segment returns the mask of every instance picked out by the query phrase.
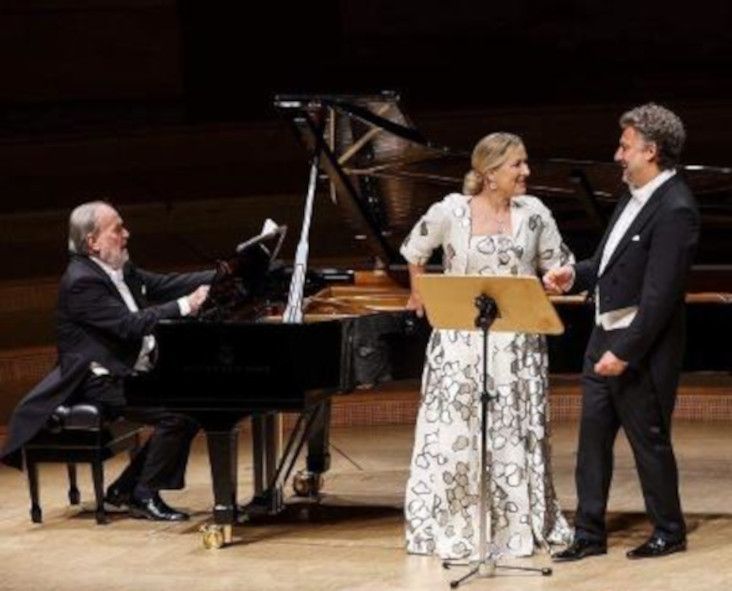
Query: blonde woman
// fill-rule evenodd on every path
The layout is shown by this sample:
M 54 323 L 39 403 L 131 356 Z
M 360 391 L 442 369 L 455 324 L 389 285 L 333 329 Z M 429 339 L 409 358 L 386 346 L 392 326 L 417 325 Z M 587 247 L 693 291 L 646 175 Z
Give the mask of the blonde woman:
M 482 339 L 478 331 L 433 330 L 427 349 L 416 432 L 405 501 L 407 551 L 416 554 L 435 554 L 444 559 L 477 558 L 478 537 L 480 398 L 482 367 Z M 550 211 L 538 198 L 526 195 L 526 180 L 530 173 L 522 139 L 510 133 L 493 133 L 480 140 L 473 151 L 470 170 L 465 177 L 463 194 L 451 193 L 430 208 L 402 244 L 401 253 L 409 263 L 410 277 L 421 272 L 434 249 L 442 246 L 444 274 L 520 275 L 537 274 L 575 260 L 563 242 Z M 497 398 L 492 402 L 489 438 L 493 453 L 487 511 L 495 550 L 517 556 L 530 556 L 535 548 L 570 542 L 572 533 L 558 506 L 551 474 L 547 400 L 547 351 L 544 336 L 524 333 L 492 333 L 489 342 L 488 385 Z M 413 282 L 408 307 L 423 314 L 423 304 Z

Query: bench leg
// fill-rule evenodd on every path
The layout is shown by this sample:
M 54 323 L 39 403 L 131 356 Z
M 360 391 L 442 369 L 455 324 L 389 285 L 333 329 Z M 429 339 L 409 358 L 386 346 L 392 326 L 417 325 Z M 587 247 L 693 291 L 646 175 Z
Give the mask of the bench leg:
M 80 495 L 77 484 L 77 476 L 76 465 L 73 463 L 68 463 L 67 468 L 69 483 L 69 488 L 68 495 L 69 501 L 71 505 L 80 505 Z
M 101 459 L 96 459 L 91 464 L 94 488 L 96 507 L 95 513 L 97 524 L 102 525 L 107 523 L 106 513 L 104 507 L 104 479 L 103 464 Z
M 39 490 L 38 469 L 37 464 L 33 461 L 26 460 L 26 465 L 29 488 L 31 499 L 31 507 L 30 514 L 33 523 L 42 523 L 42 512 L 39 501 Z

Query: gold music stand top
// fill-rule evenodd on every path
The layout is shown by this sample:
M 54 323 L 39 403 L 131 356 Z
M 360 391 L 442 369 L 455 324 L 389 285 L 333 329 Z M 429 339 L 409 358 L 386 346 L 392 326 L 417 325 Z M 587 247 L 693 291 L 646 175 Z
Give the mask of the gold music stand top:
M 516 332 L 558 335 L 564 333 L 564 326 L 538 278 L 534 276 L 497 276 L 463 275 L 420 274 L 415 277 L 416 286 L 422 297 L 429 322 L 435 329 L 478 330 L 475 326 L 476 311 L 475 299 L 483 293 L 495 300 L 498 310 L 498 315 L 489 329 L 493 332 Z

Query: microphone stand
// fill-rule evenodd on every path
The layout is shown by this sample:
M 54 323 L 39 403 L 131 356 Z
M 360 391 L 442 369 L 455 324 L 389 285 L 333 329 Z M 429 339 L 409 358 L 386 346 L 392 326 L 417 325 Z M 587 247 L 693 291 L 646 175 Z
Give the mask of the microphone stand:
M 479 526 L 479 552 L 477 561 L 443 561 L 443 568 L 448 569 L 454 566 L 468 566 L 472 568 L 462 577 L 450 582 L 450 586 L 453 590 L 473 576 L 484 578 L 495 576 L 496 569 L 514 570 L 539 573 L 544 576 L 552 575 L 552 568 L 525 567 L 498 565 L 492 551 L 488 552 L 487 529 L 487 488 L 490 483 L 492 466 L 492 445 L 488 447 L 488 437 L 490 416 L 489 405 L 496 398 L 488 392 L 488 343 L 489 329 L 500 313 L 494 299 L 484 293 L 475 298 L 474 303 L 478 313 L 475 319 L 475 327 L 482 331 L 483 349 L 482 371 L 483 377 L 481 400 L 481 471 L 479 477 L 479 509 L 480 513 Z

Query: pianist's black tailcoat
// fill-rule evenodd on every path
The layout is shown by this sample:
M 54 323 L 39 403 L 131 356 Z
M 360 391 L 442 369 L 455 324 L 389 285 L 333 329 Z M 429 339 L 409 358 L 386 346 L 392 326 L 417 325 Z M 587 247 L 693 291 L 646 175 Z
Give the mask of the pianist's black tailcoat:
M 92 379 L 89 368 L 92 362 L 97 362 L 111 373 L 108 384 L 122 384 L 122 378 L 132 372 L 142 345 L 143 336 L 151 333 L 159 319 L 180 317 L 177 299 L 189 293 L 199 286 L 211 282 L 215 272 L 207 271 L 184 274 L 158 274 L 142 270 L 127 262 L 124 269 L 124 279 L 139 308 L 138 312 L 130 312 L 109 276 L 94 262 L 85 256 L 72 255 L 59 287 L 57 314 L 57 333 L 58 365 L 20 401 L 11 418 L 6 443 L 0 454 L 5 463 L 22 469 L 21 447 L 43 427 L 50 415 L 57 406 L 78 395 Z M 118 406 L 125 404 L 121 387 L 105 388 L 105 398 L 94 400 Z
M 612 448 L 618 429 L 622 426 L 632 446 L 648 513 L 654 525 L 656 534 L 667 539 L 680 539 L 686 535 L 679 502 L 676 464 L 671 443 L 670 428 L 684 349 L 684 303 L 685 283 L 698 239 L 699 216 L 695 200 L 681 176 L 677 173 L 656 189 L 620 241 L 601 275 L 599 270 L 603 249 L 614 224 L 630 198 L 628 193 L 621 200 L 594 257 L 576 264 L 575 291 L 587 290 L 591 293 L 599 286 L 599 311 L 603 313 L 637 305 L 637 315 L 628 328 L 607 331 L 595 326 L 586 350 L 582 377 L 583 403 L 577 466 L 578 507 L 575 524 L 578 537 L 603 540 L 606 535 L 604 518 L 612 471 Z M 607 349 L 630 364 L 619 377 L 603 377 L 594 373 L 593 365 Z

